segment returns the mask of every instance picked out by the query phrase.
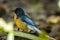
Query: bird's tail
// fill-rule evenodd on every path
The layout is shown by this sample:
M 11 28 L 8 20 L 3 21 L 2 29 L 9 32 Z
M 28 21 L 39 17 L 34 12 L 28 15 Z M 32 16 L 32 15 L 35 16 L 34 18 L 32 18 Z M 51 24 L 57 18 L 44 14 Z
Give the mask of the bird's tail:
M 34 27 L 34 31 L 35 29 L 39 34 L 41 32 L 38 28 Z
M 34 26 L 28 25 L 28 28 L 32 28 L 34 30 L 39 33 L 41 32 L 39 29 Z

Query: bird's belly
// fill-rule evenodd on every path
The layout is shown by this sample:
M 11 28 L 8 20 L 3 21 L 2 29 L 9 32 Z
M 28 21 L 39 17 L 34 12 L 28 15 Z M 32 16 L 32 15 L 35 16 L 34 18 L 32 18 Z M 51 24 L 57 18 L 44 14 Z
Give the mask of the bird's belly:
M 22 22 L 22 21 L 18 19 L 16 20 L 15 21 L 16 25 L 23 30 L 26 30 L 26 23 Z
M 23 21 L 19 18 L 18 18 L 16 14 L 14 14 L 14 20 L 17 26 L 18 27 L 22 29 L 22 30 L 26 30 L 26 23 L 22 22 Z

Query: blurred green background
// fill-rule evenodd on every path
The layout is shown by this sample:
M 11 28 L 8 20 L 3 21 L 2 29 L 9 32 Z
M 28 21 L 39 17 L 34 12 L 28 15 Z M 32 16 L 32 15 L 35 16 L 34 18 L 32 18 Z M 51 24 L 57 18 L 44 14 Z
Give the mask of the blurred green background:
M 60 0 L 4 0 L 0 0 L 0 17 L 4 18 L 6 22 L 10 22 L 13 21 L 14 22 L 13 19 L 13 11 L 18 7 L 20 7 L 24 9 L 24 11 L 26 14 L 27 15 L 31 18 L 39 29 L 43 29 L 44 30 L 48 33 L 48 35 L 58 40 L 60 40 L 60 29 L 59 31 L 60 27 L 60 10 L 59 6 L 60 4 L 58 6 L 58 1 L 60 3 L 59 1 L 60 1 Z M 18 29 L 15 24 L 14 24 L 15 28 L 15 30 L 18 30 Z M 19 30 L 19 31 L 20 31 L 21 30 Z M 17 39 L 16 38 L 16 40 L 17 40 Z M 23 39 L 22 38 L 22 40 L 23 40 Z

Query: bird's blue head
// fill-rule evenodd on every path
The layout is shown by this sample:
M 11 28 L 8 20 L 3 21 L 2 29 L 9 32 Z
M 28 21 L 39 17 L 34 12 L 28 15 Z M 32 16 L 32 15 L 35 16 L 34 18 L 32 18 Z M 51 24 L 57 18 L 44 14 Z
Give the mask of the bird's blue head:
M 15 11 L 16 15 L 19 16 L 25 15 L 23 9 L 21 8 L 16 8 Z

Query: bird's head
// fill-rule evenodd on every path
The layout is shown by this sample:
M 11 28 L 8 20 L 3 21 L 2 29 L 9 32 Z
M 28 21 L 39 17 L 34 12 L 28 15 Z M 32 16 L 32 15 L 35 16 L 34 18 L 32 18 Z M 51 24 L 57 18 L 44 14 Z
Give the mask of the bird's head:
M 21 8 L 16 8 L 15 11 L 14 11 L 17 16 L 20 16 L 25 15 L 23 9 Z

